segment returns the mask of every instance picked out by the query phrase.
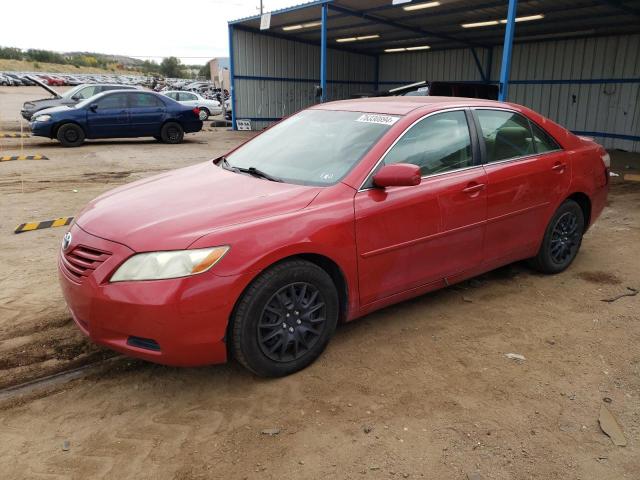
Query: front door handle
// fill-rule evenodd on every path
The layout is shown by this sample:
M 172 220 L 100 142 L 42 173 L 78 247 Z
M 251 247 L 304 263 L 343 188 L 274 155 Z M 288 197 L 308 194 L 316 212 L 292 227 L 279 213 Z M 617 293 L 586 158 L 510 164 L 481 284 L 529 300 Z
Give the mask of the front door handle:
M 564 172 L 566 168 L 566 164 L 558 162 L 552 166 L 552 170 L 562 173 Z
M 466 188 L 462 189 L 464 193 L 472 194 L 480 191 L 484 189 L 485 188 L 485 184 L 470 183 Z

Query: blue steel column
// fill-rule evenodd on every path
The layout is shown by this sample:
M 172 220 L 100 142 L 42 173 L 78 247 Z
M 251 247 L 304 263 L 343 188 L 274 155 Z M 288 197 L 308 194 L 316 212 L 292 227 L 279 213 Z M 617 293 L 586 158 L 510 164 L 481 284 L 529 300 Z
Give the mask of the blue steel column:
M 513 41 L 515 29 L 515 22 L 517 6 L 517 0 L 509 0 L 508 14 L 505 34 L 501 67 L 499 91 L 499 101 L 506 101 L 508 94 L 508 86 L 512 53 Z
M 327 28 L 328 6 L 325 2 L 321 8 L 321 43 L 320 50 L 321 48 L 320 71 L 320 84 L 322 91 L 321 99 L 319 100 L 323 103 L 328 99 L 327 92 Z
M 236 118 L 235 86 L 234 69 L 234 58 L 233 35 L 233 25 L 229 24 L 228 28 L 229 38 L 229 48 L 230 70 L 230 87 L 229 91 L 230 95 L 230 102 L 232 110 L 232 129 L 237 131 Z

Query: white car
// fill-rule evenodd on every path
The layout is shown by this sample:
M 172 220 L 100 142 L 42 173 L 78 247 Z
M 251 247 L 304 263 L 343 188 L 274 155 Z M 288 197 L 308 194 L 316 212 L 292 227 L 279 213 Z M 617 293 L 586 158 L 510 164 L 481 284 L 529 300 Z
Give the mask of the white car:
M 207 99 L 196 93 L 183 91 L 167 91 L 165 92 L 160 92 L 164 95 L 185 105 L 196 107 L 200 108 L 200 120 L 206 120 L 211 115 L 215 116 L 222 114 L 222 108 L 220 104 L 217 100 Z

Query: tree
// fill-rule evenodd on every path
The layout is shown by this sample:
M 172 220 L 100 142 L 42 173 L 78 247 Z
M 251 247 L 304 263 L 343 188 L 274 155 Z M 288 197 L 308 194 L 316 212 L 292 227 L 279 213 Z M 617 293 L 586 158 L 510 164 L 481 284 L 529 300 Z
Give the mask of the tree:
M 0 47 L 0 58 L 9 59 L 22 60 L 23 56 L 23 52 L 19 48 L 7 47 Z
M 167 57 L 162 60 L 160 67 L 160 71 L 165 77 L 176 78 L 180 78 L 183 74 L 183 66 L 178 58 L 174 57 Z
M 199 72 L 199 76 L 202 77 L 207 80 L 211 80 L 211 72 L 209 64 L 208 63 L 206 64 L 200 68 Z

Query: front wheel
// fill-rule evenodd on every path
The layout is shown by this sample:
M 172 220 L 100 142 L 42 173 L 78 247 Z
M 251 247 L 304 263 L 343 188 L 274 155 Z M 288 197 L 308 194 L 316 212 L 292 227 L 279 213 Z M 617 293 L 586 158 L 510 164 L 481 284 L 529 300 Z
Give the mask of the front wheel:
M 308 366 L 322 353 L 334 332 L 338 321 L 339 305 L 337 290 L 330 276 L 319 266 L 304 260 L 289 260 L 276 265 L 262 273 L 248 288 L 239 301 L 232 318 L 230 333 L 234 356 L 244 366 L 258 375 L 268 377 L 277 377 L 291 374 Z
M 184 133 L 182 126 L 176 122 L 168 122 L 164 124 L 161 130 L 161 138 L 164 143 L 173 144 L 178 144 L 183 141 Z
M 79 146 L 83 144 L 85 139 L 85 134 L 83 129 L 79 125 L 71 123 L 67 123 L 59 127 L 56 136 L 59 142 L 65 147 L 75 147 Z
M 531 266 L 540 272 L 551 274 L 562 272 L 573 262 L 580 248 L 585 227 L 585 218 L 581 208 L 574 200 L 567 200 L 562 203 L 549 222 L 539 252 L 530 262 Z

